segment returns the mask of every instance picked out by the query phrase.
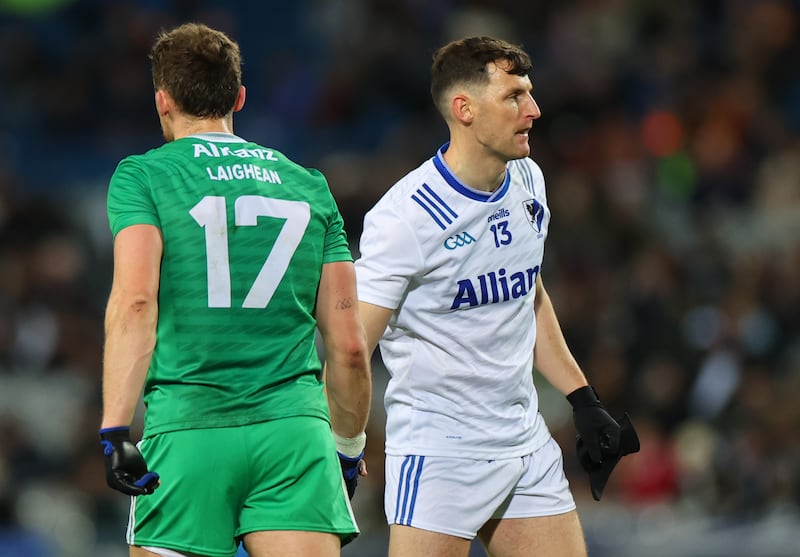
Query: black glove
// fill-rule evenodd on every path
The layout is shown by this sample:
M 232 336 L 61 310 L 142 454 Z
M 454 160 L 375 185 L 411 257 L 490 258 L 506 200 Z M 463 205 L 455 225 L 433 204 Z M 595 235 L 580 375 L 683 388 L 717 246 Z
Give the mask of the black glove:
M 619 450 L 616 455 L 604 455 L 602 463 L 596 464 L 591 459 L 582 438 L 578 437 L 577 444 L 577 456 L 583 468 L 588 472 L 590 479 L 590 485 L 593 498 L 598 502 L 601 498 L 604 488 L 614 468 L 622 456 L 639 451 L 640 447 L 638 436 L 626 412 L 618 421 L 621 427 Z
M 623 427 L 612 418 L 598 398 L 592 386 L 584 386 L 566 396 L 573 408 L 573 417 L 577 435 L 576 447 L 580 463 L 590 476 L 590 481 L 593 498 L 599 501 L 611 471 L 622 456 L 639 450 L 638 438 L 626 414 L 624 418 L 627 433 L 623 436 Z
M 130 439 L 128 427 L 103 428 L 99 432 L 105 460 L 106 481 L 110 487 L 123 493 L 131 496 L 151 494 L 159 486 L 159 475 L 154 472 L 149 472 L 144 459 L 140 451 Z
M 356 457 L 349 457 L 337 451 L 343 476 L 347 488 L 348 496 L 352 501 L 357 485 L 359 473 L 359 465 L 364 456 L 364 450 Z

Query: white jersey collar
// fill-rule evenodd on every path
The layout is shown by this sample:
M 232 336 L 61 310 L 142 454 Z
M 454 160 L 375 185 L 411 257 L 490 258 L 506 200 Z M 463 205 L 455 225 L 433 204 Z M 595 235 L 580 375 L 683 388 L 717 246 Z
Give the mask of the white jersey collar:
M 221 142 L 236 143 L 246 143 L 246 140 L 233 134 L 222 132 L 205 132 L 207 133 L 196 134 L 188 136 L 189 137 L 209 141 Z

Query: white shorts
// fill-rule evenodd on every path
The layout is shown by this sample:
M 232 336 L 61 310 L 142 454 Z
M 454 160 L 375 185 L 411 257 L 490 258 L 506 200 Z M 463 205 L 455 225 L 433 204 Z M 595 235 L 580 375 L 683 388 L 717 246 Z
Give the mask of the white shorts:
M 562 451 L 552 437 L 544 446 L 527 456 L 498 460 L 475 460 L 460 458 L 419 456 L 386 456 L 386 472 L 385 509 L 388 523 L 408 526 L 468 539 L 473 539 L 481 527 L 491 519 L 522 518 L 557 515 L 569 512 L 576 508 L 563 468 Z

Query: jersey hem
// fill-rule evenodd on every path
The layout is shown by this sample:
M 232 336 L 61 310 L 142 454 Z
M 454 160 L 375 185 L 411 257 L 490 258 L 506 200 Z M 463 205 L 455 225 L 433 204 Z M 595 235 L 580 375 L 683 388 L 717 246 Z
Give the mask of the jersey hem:
M 323 257 L 322 264 L 334 263 L 343 262 L 353 262 L 353 258 L 351 253 L 348 251 L 346 254 L 343 250 L 341 253 L 335 253 L 328 256 Z

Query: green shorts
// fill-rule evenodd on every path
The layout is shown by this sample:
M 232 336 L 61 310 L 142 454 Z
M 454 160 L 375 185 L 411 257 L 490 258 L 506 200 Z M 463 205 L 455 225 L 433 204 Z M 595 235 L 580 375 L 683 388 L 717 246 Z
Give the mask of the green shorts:
M 343 545 L 359 534 L 343 482 L 335 446 L 328 422 L 318 418 L 301 416 L 235 427 L 184 430 L 164 433 L 143 439 L 140 448 L 151 470 L 159 473 L 161 484 L 154 494 L 132 498 L 126 541 L 131 545 L 158 547 L 216 557 L 230 557 L 236 554 L 239 540 L 244 534 L 257 531 L 286 530 L 325 532 L 339 534 Z

